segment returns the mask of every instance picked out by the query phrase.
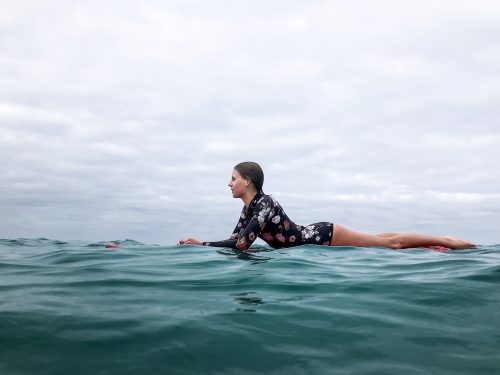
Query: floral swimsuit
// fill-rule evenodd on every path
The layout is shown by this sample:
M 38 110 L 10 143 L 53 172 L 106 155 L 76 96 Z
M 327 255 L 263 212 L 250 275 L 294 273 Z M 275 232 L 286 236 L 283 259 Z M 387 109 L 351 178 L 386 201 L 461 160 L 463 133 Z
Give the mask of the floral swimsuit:
M 333 224 L 329 222 L 321 222 L 312 224 L 304 227 L 293 223 L 288 217 L 278 202 L 271 196 L 258 193 L 253 199 L 249 205 L 248 209 L 244 206 L 241 213 L 240 218 L 230 238 L 224 241 L 210 242 L 203 242 L 203 245 L 207 246 L 236 248 L 240 250 L 246 251 L 258 236 L 273 248 L 285 248 L 307 244 L 330 245 L 333 233 Z

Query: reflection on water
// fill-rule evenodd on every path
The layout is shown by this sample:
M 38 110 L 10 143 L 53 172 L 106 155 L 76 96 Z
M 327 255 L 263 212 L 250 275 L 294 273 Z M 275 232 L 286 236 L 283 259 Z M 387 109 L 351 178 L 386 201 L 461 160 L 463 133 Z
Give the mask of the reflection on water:
M 272 258 L 264 256 L 263 254 L 274 250 L 270 248 L 262 246 L 255 246 L 251 249 L 256 252 L 244 252 L 236 249 L 226 248 L 221 249 L 217 250 L 218 253 L 223 255 L 236 257 L 238 259 L 248 261 L 252 264 L 259 264 L 264 263 L 272 259 Z
M 251 294 L 257 294 L 254 292 L 248 292 L 244 293 L 232 294 L 237 297 L 233 298 L 240 304 L 243 305 L 260 305 L 264 304 L 263 300 L 259 297 L 253 296 L 247 296 Z M 252 312 L 256 312 L 256 310 L 255 309 L 245 308 L 236 308 L 236 311 Z

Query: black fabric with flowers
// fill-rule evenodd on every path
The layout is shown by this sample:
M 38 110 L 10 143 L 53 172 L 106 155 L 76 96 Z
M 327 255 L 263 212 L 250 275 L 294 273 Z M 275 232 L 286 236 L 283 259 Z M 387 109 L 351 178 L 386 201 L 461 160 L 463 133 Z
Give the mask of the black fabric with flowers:
M 237 224 L 233 233 L 229 239 L 223 241 L 211 242 L 203 242 L 203 245 L 207 246 L 236 248 L 240 250 L 246 251 L 258 236 L 273 248 L 285 248 L 307 244 L 330 245 L 333 233 L 333 224 L 329 222 L 322 222 L 311 224 L 305 227 L 294 223 L 289 219 L 280 204 L 271 196 L 258 193 L 254 198 L 249 205 L 248 209 L 244 206 Z

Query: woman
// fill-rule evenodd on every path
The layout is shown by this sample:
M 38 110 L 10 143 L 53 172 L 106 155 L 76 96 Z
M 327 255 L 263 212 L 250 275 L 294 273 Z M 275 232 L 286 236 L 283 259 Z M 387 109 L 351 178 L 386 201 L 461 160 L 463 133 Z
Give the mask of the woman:
M 263 171 L 257 163 L 251 162 L 244 162 L 235 166 L 229 184 L 234 198 L 240 198 L 244 203 L 240 218 L 230 238 L 226 240 L 215 242 L 202 242 L 193 238 L 186 238 L 178 241 L 177 245 L 188 244 L 236 248 L 246 252 L 258 236 L 274 248 L 283 248 L 309 244 L 336 246 L 347 246 L 366 247 L 377 246 L 395 249 L 400 249 L 420 247 L 442 247 L 452 249 L 459 249 L 476 248 L 471 243 L 449 237 L 435 237 L 426 235 L 410 234 L 383 233 L 375 236 L 351 231 L 338 224 L 327 222 L 314 223 L 305 227 L 296 224 L 291 221 L 276 200 L 271 196 L 264 194 L 262 190 L 264 179 Z

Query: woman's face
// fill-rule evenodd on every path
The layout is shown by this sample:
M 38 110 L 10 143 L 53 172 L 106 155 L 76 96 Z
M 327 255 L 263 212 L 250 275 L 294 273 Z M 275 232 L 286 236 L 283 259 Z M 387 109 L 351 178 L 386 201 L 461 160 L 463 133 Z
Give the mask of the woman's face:
M 247 190 L 250 184 L 250 180 L 244 178 L 240 175 L 238 171 L 234 169 L 232 173 L 232 176 L 230 181 L 228 185 L 231 189 L 233 197 L 234 198 L 239 198 L 243 197 Z

